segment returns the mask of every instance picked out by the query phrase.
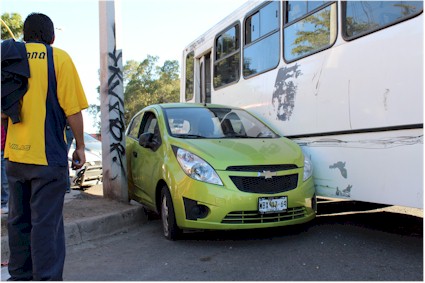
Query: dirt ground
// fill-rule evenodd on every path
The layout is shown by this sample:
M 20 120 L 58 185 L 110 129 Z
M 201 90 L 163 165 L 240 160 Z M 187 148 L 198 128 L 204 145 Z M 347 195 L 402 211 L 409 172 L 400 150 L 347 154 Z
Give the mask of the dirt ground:
M 82 218 L 96 216 L 113 212 L 113 211 L 124 210 L 128 208 L 129 204 L 115 200 L 108 199 L 103 197 L 103 188 L 101 184 L 90 187 L 84 191 L 75 189 L 65 195 L 65 200 L 63 213 L 65 222 L 72 222 Z M 1 236 L 7 235 L 7 215 L 2 214 L 1 219 Z
M 114 211 L 126 209 L 128 208 L 129 204 L 115 200 L 104 198 L 103 193 L 103 189 L 102 185 L 97 185 L 91 187 L 84 191 L 71 192 L 71 196 L 65 200 L 64 209 L 64 222 L 70 222 L 85 217 L 90 217 L 98 215 L 110 213 Z

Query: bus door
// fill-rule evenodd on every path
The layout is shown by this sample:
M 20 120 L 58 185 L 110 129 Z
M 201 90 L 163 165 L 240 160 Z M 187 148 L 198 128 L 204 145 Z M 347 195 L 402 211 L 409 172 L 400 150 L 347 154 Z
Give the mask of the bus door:
M 200 84 L 200 102 L 203 103 L 211 103 L 211 62 L 210 58 L 211 56 L 211 52 L 209 52 L 201 57 L 199 61 Z

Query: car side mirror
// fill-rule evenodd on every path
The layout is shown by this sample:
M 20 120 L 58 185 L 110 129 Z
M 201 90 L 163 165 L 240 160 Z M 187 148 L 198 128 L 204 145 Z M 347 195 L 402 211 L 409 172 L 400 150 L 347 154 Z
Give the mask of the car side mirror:
M 145 148 L 150 148 L 152 147 L 153 133 L 146 132 L 146 133 L 141 134 L 139 137 L 139 145 Z

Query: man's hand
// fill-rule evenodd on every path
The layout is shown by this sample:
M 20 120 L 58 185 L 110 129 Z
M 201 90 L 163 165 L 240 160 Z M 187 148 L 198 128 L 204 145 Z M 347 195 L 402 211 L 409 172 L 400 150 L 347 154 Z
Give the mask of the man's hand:
M 72 169 L 79 169 L 84 165 L 86 161 L 85 154 L 85 145 L 84 140 L 83 123 L 83 119 L 81 111 L 77 113 L 66 117 L 72 130 L 76 144 L 76 148 L 72 156 Z
M 76 149 L 73 153 L 72 158 L 72 169 L 75 170 L 79 169 L 84 165 L 86 161 L 84 148 L 80 149 Z

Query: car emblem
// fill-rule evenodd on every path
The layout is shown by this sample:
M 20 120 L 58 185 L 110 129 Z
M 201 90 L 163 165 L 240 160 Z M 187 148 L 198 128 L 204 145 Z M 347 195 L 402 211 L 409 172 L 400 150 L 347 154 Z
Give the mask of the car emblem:
M 270 179 L 274 176 L 277 176 L 277 173 L 275 172 L 268 171 L 264 171 L 262 172 L 258 172 L 258 177 L 265 177 L 265 179 Z

